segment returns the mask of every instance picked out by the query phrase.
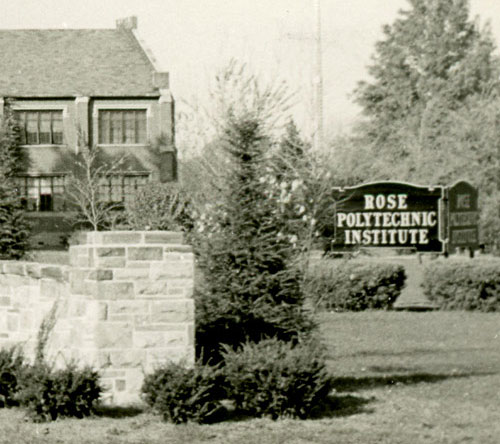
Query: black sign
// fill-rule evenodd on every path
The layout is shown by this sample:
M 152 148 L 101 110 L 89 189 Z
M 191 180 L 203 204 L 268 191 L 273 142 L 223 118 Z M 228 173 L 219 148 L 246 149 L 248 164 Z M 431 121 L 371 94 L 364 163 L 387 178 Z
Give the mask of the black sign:
M 457 247 L 462 248 L 466 248 L 477 249 L 479 244 L 478 223 L 479 219 L 478 202 L 478 190 L 466 181 L 459 181 L 449 188 L 448 197 L 448 240 L 449 242 L 448 251 L 454 252 Z
M 443 243 L 440 238 L 440 209 L 443 192 L 442 187 L 424 187 L 398 182 L 377 182 L 344 189 L 335 189 L 334 193 L 336 202 L 334 249 L 349 249 L 357 247 L 380 247 L 413 248 L 418 251 L 429 252 L 441 252 L 443 248 Z

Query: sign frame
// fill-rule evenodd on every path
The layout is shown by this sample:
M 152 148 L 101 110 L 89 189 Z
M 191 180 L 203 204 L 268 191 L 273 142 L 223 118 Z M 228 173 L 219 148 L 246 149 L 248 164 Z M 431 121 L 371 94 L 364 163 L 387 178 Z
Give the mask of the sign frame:
M 332 245 L 333 251 L 350 251 L 355 248 L 385 248 L 408 249 L 422 253 L 445 253 L 446 243 L 444 236 L 444 211 L 445 187 L 439 185 L 433 186 L 426 186 L 400 181 L 375 181 L 360 184 L 352 187 L 336 187 L 332 189 L 335 201 L 334 239 Z M 383 233 L 383 242 L 372 243 L 366 242 L 346 243 L 346 236 L 350 238 L 345 231 L 359 231 L 359 227 L 363 227 L 364 222 L 369 229 L 382 223 L 386 228 L 385 222 L 390 219 L 394 222 L 397 217 L 384 215 L 398 214 L 401 222 L 404 213 L 412 213 L 411 218 L 422 218 L 423 224 L 411 225 L 425 228 L 411 228 L 411 240 L 418 238 L 422 243 L 417 242 L 403 243 L 393 242 L 397 235 L 393 233 Z M 356 230 L 348 230 L 344 227 L 339 229 L 340 222 L 347 221 L 348 213 L 353 213 L 355 217 L 348 217 L 352 224 L 356 221 Z M 398 231 L 397 238 L 401 240 L 399 231 L 406 231 L 407 238 L 409 230 L 389 230 L 381 229 L 366 230 L 378 235 L 376 232 Z M 363 230 L 363 241 L 367 239 Z M 411 217 L 406 214 L 403 218 Z M 362 235 L 356 232 L 357 237 Z

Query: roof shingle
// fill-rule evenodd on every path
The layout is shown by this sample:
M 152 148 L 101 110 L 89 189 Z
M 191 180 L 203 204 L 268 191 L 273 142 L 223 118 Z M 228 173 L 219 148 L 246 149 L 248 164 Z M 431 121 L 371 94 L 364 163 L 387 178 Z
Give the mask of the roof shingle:
M 93 96 L 111 97 L 124 96 L 159 96 L 159 90 L 152 85 L 152 73 L 156 70 L 131 32 L 120 29 L 65 30 L 0 30 L 0 97 L 60 97 Z

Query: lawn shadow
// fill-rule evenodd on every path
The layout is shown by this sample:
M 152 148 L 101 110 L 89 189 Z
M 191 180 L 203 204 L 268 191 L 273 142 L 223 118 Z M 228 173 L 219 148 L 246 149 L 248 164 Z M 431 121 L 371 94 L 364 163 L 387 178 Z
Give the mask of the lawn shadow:
M 461 378 L 465 378 L 475 376 L 486 376 L 496 374 L 492 372 L 482 372 L 460 373 L 455 372 L 447 374 L 437 374 L 423 372 L 408 374 L 397 374 L 371 375 L 362 377 L 350 376 L 336 377 L 332 378 L 332 384 L 337 393 L 348 392 L 355 392 L 380 387 L 399 385 L 410 385 L 422 383 L 438 383 L 448 379 Z
M 320 405 L 316 407 L 310 419 L 336 418 L 350 416 L 362 413 L 373 413 L 374 409 L 366 407 L 371 403 L 375 401 L 375 397 L 365 398 L 360 396 L 349 394 L 340 394 L 336 393 L 331 395 Z
M 146 411 L 146 408 L 138 406 L 129 406 L 125 407 L 115 406 L 100 406 L 96 408 L 95 415 L 102 417 L 118 419 L 138 416 Z

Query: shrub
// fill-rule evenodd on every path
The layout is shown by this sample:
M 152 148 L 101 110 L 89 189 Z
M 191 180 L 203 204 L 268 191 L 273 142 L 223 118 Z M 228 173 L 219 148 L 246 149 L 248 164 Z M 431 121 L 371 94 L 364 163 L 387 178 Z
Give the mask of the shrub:
M 146 403 L 162 416 L 165 420 L 176 424 L 191 421 L 198 423 L 212 422 L 221 408 L 218 400 L 224 396 L 221 390 L 221 373 L 217 368 L 197 363 L 192 367 L 188 367 L 183 363 L 177 363 L 169 362 L 145 377 L 141 390 Z
M 268 339 L 257 343 L 245 343 L 236 351 L 226 346 L 223 354 L 225 363 L 224 372 L 227 381 L 229 398 L 234 400 L 236 408 L 248 414 L 255 416 L 268 416 L 274 419 L 281 417 L 292 417 L 305 418 L 311 415 L 313 408 L 321 404 L 329 394 L 331 386 L 330 379 L 326 370 L 322 349 L 316 344 L 309 341 L 295 346 L 289 343 L 273 339 Z
M 134 230 L 180 230 L 192 225 L 191 219 L 189 214 L 188 199 L 175 183 L 151 183 L 134 193 L 131 199 L 125 200 L 124 223 L 128 228 Z
M 373 262 L 324 260 L 311 267 L 306 278 L 305 289 L 315 306 L 323 309 L 359 311 L 369 309 L 390 309 L 400 294 L 405 282 L 405 272 L 403 266 L 389 263 L 377 263 Z
M 428 299 L 438 305 L 441 309 L 450 310 L 474 310 L 486 312 L 491 311 L 500 311 L 500 259 L 492 258 L 487 260 L 483 259 L 459 260 L 449 259 L 445 261 L 436 261 L 424 269 L 423 290 Z
M 18 390 L 18 380 L 19 376 L 22 372 L 25 365 L 24 361 L 24 357 L 21 350 L 17 347 L 12 347 L 8 349 L 0 349 L 0 406 L 9 406 L 17 404 L 15 397 Z
M 74 417 L 81 418 L 91 414 L 102 391 L 99 381 L 99 374 L 88 366 L 80 369 L 73 364 L 69 364 L 63 369 L 56 370 L 43 363 L 37 363 L 26 368 L 20 379 L 20 390 L 18 396 L 20 404 L 28 409 L 28 413 L 37 421 L 55 420 L 59 417 Z

